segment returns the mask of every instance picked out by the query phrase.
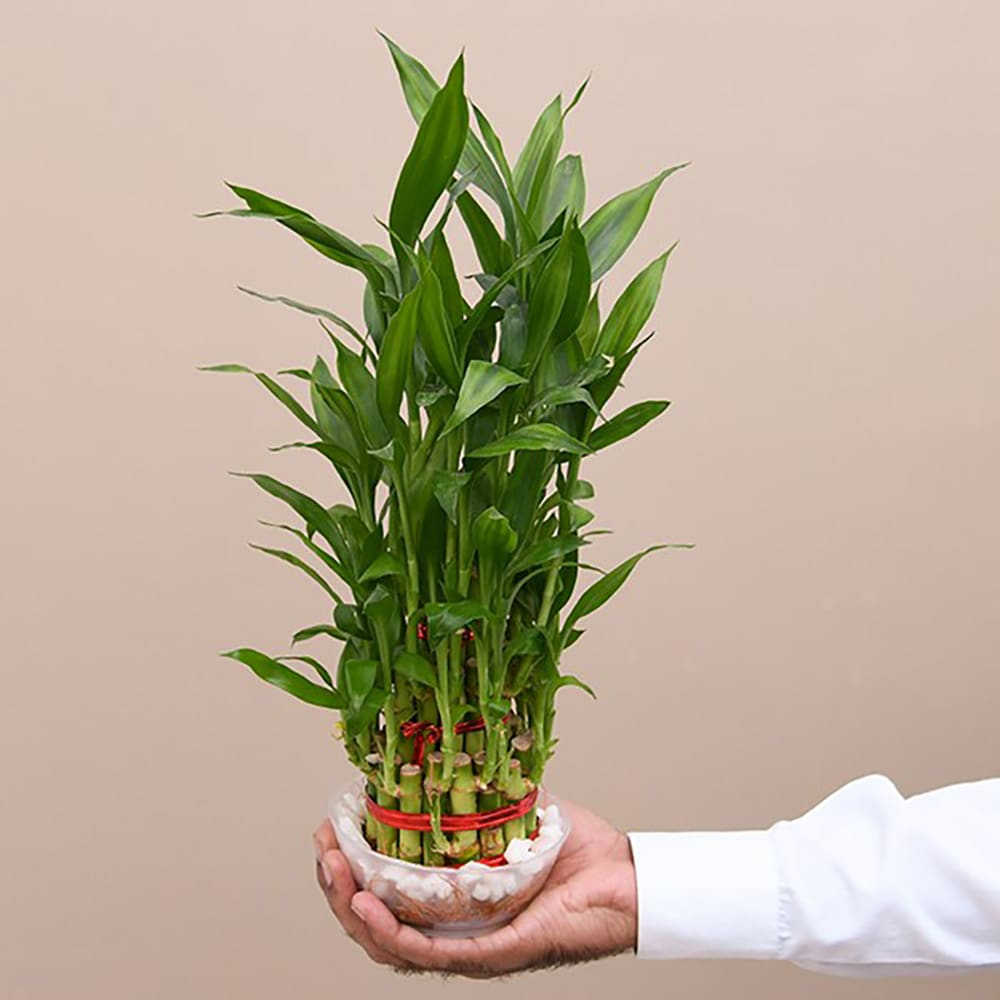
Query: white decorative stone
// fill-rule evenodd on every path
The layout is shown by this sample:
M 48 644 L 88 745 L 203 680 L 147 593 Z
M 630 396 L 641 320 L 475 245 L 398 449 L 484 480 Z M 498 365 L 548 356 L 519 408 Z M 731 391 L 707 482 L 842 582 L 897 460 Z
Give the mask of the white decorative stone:
M 525 838 L 513 838 L 507 845 L 504 852 L 504 856 L 508 863 L 517 863 L 528 859 L 533 856 L 533 851 L 534 843 L 531 839 Z

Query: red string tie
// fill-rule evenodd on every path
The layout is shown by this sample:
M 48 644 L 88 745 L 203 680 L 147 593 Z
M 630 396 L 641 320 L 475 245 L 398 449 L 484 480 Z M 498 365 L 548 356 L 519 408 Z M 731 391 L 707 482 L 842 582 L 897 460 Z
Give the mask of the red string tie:
M 446 833 L 473 830 L 477 831 L 497 826 L 527 814 L 537 801 L 538 789 L 534 788 L 521 799 L 496 809 L 477 813 L 444 815 L 440 817 L 442 831 Z M 375 819 L 397 829 L 422 832 L 427 832 L 432 829 L 430 813 L 410 813 L 381 806 L 369 796 L 365 796 L 368 810 Z
M 439 742 L 443 734 L 443 726 L 427 721 L 409 720 L 400 724 L 400 733 L 405 738 L 414 737 L 414 755 L 411 763 L 421 765 L 424 760 L 426 748 Z M 481 716 L 476 719 L 457 723 L 454 727 L 454 733 L 459 734 L 485 729 L 485 719 Z M 502 721 L 507 723 L 512 717 L 511 712 L 503 717 Z

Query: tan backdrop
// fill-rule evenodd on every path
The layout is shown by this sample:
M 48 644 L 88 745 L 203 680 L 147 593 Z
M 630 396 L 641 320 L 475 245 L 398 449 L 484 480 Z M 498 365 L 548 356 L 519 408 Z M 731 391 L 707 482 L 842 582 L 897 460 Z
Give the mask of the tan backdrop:
M 591 69 L 592 87 L 568 123 L 568 148 L 585 154 L 592 205 L 676 161 L 694 164 L 666 184 L 642 237 L 606 283 L 605 303 L 642 264 L 679 238 L 653 325 L 659 332 L 628 379 L 626 401 L 663 395 L 675 404 L 656 425 L 590 464 L 600 525 L 616 529 L 592 551 L 605 565 L 655 540 L 695 541 L 697 549 L 658 554 L 572 651 L 568 666 L 594 683 L 600 700 L 565 692 L 550 786 L 603 812 L 624 828 L 752 828 L 798 814 L 851 777 L 886 772 L 906 794 L 999 772 L 996 567 L 1000 564 L 997 296 L 1000 71 L 995 46 L 1000 18 L 993 3 L 557 2 L 347 4 L 299 0 L 49 3 L 15 1 L 7 10 L 2 62 L 4 346 L 3 381 L 4 682 L 0 713 L 3 786 L 0 994 L 13 1000 L 397 996 L 404 981 L 368 963 L 334 925 L 314 884 L 311 837 L 331 788 L 350 774 L 327 717 L 268 688 L 216 652 L 246 643 L 276 651 L 325 608 L 306 581 L 246 548 L 276 506 L 226 470 L 267 470 L 323 491 L 320 463 L 264 450 L 295 435 L 283 412 L 251 381 L 196 373 L 195 365 L 240 360 L 269 369 L 306 363 L 324 341 L 312 321 L 237 294 L 237 282 L 359 315 L 359 283 L 281 232 L 258 222 L 194 219 L 191 213 L 235 204 L 221 181 L 243 182 L 303 205 L 359 239 L 374 239 L 412 130 L 377 24 L 441 72 L 465 45 L 471 91 L 515 148 L 552 93 L 569 94 Z M 646 963 L 624 958 L 502 985 L 408 980 L 412 997 L 551 994 L 769 998 L 994 997 L 998 981 L 987 977 L 857 984 L 770 963 Z

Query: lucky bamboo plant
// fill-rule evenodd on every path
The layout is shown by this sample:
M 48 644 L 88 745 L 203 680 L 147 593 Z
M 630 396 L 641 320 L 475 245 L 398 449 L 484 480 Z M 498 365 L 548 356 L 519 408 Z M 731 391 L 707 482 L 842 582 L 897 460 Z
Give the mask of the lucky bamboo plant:
M 245 187 L 228 185 L 246 206 L 217 214 L 272 219 L 320 253 L 364 276 L 363 325 L 284 297 L 259 296 L 317 316 L 332 344 L 330 356 L 279 374 L 286 382 L 232 363 L 207 370 L 252 373 L 312 435 L 281 447 L 310 448 L 330 464 L 350 502 L 313 498 L 266 474 L 248 478 L 292 510 L 301 523 L 271 525 L 297 539 L 311 562 L 282 548 L 254 546 L 308 574 L 332 600 L 332 618 L 296 632 L 293 644 L 317 638 L 342 642 L 335 669 L 312 655 L 271 657 L 247 647 L 225 653 L 270 683 L 312 704 L 340 711 L 338 731 L 374 802 L 397 812 L 430 814 L 430 830 L 399 829 L 369 813 L 365 833 L 377 851 L 429 866 L 500 856 L 508 840 L 532 834 L 534 810 L 492 827 L 447 833 L 441 817 L 480 813 L 523 800 L 539 784 L 554 747 L 554 699 L 563 685 L 588 686 L 560 669 L 562 654 L 584 633 L 580 625 L 621 587 L 648 549 L 603 573 L 571 603 L 580 570 L 595 570 L 579 558 L 590 534 L 592 485 L 581 477 L 581 461 L 639 430 L 669 406 L 665 400 L 639 402 L 609 416 L 608 403 L 645 340 L 638 340 L 655 304 L 670 249 L 652 261 L 632 280 L 602 321 L 596 284 L 633 242 L 669 169 L 587 214 L 581 157 L 561 154 L 565 119 L 587 85 L 565 107 L 558 96 L 542 112 L 512 167 L 488 118 L 466 97 L 461 55 L 440 87 L 422 64 L 386 38 L 417 132 L 398 177 L 385 227 L 388 247 L 357 243 L 300 209 Z M 478 270 L 463 284 L 446 238 L 457 209 L 478 257 Z M 301 385 L 307 404 L 286 386 Z

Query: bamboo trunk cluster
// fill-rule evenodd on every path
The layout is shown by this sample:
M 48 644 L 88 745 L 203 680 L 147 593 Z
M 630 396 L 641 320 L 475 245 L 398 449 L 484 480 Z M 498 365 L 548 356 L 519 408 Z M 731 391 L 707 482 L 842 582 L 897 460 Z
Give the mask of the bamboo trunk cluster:
M 381 753 L 369 754 L 366 793 L 381 806 L 407 813 L 425 813 L 431 816 L 432 831 L 399 830 L 367 813 L 364 830 L 367 841 L 379 853 L 427 866 L 459 865 L 472 860 L 501 856 L 510 840 L 531 836 L 536 823 L 535 807 L 524 815 L 483 830 L 441 831 L 440 817 L 487 812 L 521 801 L 535 786 L 526 773 L 526 759 L 533 746 L 533 736 L 515 715 L 503 726 L 509 736 L 498 768 L 491 779 L 485 779 L 486 754 L 484 730 L 475 730 L 457 735 L 449 773 L 443 751 L 429 748 L 420 764 L 396 754 L 394 767 L 387 773 Z M 384 787 L 386 773 L 395 775 L 395 788 Z

